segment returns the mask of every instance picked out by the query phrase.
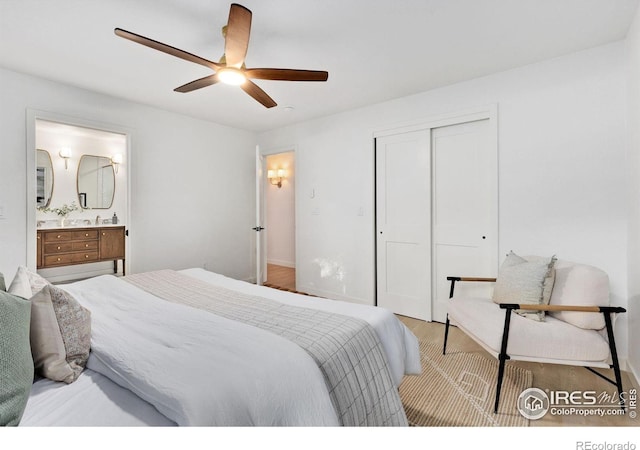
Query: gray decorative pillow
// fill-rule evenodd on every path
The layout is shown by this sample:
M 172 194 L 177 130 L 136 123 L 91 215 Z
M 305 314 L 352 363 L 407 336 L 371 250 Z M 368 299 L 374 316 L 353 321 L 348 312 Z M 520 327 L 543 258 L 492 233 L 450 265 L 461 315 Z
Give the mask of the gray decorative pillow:
M 52 380 L 68 383 L 75 381 L 84 369 L 90 352 L 91 329 L 91 321 L 90 312 L 79 304 L 69 293 L 55 286 L 49 284 L 31 298 L 32 311 L 31 330 L 31 345 L 36 372 L 43 376 Z
M 30 298 L 42 289 L 46 285 L 50 284 L 47 280 L 38 274 L 31 271 L 24 266 L 19 266 L 13 280 L 9 287 L 8 292 L 15 295 L 28 299 Z
M 0 426 L 18 425 L 26 406 L 34 376 L 34 369 L 29 340 L 29 330 L 31 306 L 28 301 L 0 290 Z
M 497 303 L 537 304 L 548 304 L 550 299 L 553 285 L 554 275 L 555 256 L 548 258 L 537 257 L 528 259 L 519 256 L 511 251 L 507 256 L 500 269 L 493 293 L 493 301 Z M 516 310 L 517 313 L 536 321 L 544 321 L 544 311 L 534 311 Z

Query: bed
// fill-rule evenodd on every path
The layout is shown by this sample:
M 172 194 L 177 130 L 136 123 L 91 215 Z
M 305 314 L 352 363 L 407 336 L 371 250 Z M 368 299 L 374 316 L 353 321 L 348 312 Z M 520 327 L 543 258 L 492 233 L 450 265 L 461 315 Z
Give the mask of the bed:
M 347 426 L 364 425 L 387 426 L 407 424 L 397 389 L 404 376 L 421 373 L 418 340 L 392 313 L 385 309 L 285 292 L 236 280 L 195 267 L 179 271 L 165 270 L 132 275 L 123 278 L 107 275 L 59 286 L 91 312 L 91 351 L 85 368 L 74 382 L 67 384 L 42 378 L 34 382 L 20 426 Z

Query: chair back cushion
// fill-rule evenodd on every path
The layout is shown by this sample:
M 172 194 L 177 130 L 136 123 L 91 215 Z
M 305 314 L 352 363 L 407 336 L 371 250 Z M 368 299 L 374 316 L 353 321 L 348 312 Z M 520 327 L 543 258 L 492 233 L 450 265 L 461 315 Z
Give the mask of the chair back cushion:
M 551 297 L 550 304 L 557 305 L 602 306 L 610 305 L 609 292 L 609 279 L 607 274 L 602 270 L 592 266 L 559 260 L 555 263 L 555 281 Z M 561 311 L 563 312 L 552 312 L 551 316 L 581 328 L 598 330 L 605 327 L 604 316 L 598 313 Z

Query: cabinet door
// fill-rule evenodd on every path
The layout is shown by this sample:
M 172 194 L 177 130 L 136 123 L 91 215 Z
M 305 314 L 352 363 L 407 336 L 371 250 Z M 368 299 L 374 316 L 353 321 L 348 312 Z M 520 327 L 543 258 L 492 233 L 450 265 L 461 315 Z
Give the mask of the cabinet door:
M 36 245 L 37 249 L 37 258 L 36 260 L 37 268 L 41 268 L 43 264 L 43 251 L 42 253 L 43 241 L 42 235 L 39 231 L 37 234 L 37 241 Z
M 117 259 L 122 259 L 125 255 L 125 239 L 124 228 L 117 228 L 113 229 L 102 229 L 100 232 L 100 259 L 104 260 Z

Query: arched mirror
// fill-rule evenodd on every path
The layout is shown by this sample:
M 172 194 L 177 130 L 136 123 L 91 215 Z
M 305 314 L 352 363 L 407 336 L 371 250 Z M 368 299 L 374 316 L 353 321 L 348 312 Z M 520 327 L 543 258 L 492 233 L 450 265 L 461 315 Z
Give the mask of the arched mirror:
M 84 209 L 107 209 L 111 207 L 113 202 L 115 190 L 115 174 L 111 159 L 106 157 L 89 155 L 83 155 L 80 159 L 78 167 L 77 178 L 77 189 L 79 204 Z
M 50 205 L 54 184 L 54 175 L 51 157 L 48 151 L 40 149 L 37 149 L 36 156 L 36 208 L 46 208 Z

